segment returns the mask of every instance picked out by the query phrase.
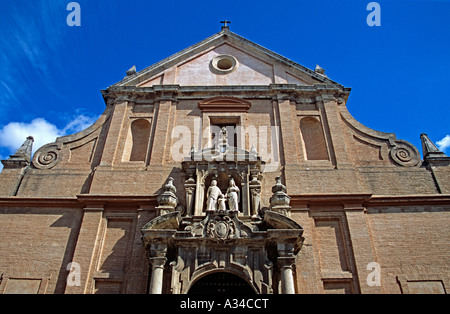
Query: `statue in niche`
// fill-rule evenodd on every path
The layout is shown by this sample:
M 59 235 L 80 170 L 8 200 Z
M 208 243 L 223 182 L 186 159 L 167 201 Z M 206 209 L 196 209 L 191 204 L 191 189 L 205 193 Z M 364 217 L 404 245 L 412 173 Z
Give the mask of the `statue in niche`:
M 212 180 L 210 187 L 208 188 L 207 195 L 207 206 L 206 210 L 209 211 L 215 211 L 217 208 L 217 203 L 220 196 L 222 196 L 222 193 L 220 189 L 217 185 L 217 181 L 216 180 Z
M 228 199 L 228 203 L 230 211 L 238 211 L 239 209 L 239 188 L 237 187 L 233 178 L 232 177 L 229 181 L 229 186 L 226 193 Z

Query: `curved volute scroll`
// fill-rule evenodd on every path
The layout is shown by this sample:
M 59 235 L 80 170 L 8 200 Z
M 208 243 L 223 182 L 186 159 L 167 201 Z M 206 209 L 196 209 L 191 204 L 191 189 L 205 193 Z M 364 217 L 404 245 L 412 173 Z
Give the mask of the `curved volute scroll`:
M 91 125 L 87 128 L 77 133 L 56 138 L 55 142 L 44 145 L 37 150 L 33 156 L 32 165 L 38 169 L 50 169 L 56 166 L 60 161 L 70 162 L 71 150 L 81 147 L 84 145 L 92 145 L 91 154 L 94 154 L 95 148 L 97 144 L 102 128 L 108 120 L 112 112 L 112 108 L 108 107 L 98 119 Z M 92 158 L 87 158 L 87 163 L 91 162 Z
M 35 168 L 42 169 L 50 169 L 54 167 L 61 159 L 61 151 L 63 144 L 60 142 L 56 142 L 54 143 L 50 143 L 43 146 L 34 154 L 33 160 L 33 164 Z
M 407 167 L 411 167 L 418 166 L 421 161 L 421 157 L 417 147 L 406 141 L 397 139 L 394 133 L 387 133 L 374 130 L 362 124 L 353 117 L 345 107 L 341 109 L 341 116 L 344 122 L 349 126 L 352 131 L 354 138 L 375 147 L 380 147 L 380 159 L 389 159 L 396 165 Z
M 406 141 L 402 140 L 395 140 L 395 146 L 391 147 L 390 154 L 391 158 L 398 164 L 402 166 L 409 167 L 416 166 L 421 160 L 419 152 L 413 145 Z

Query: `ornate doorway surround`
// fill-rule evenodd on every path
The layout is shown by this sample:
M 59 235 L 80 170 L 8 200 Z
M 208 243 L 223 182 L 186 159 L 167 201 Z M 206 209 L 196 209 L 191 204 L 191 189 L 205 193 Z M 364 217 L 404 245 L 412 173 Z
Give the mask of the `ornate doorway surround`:
M 206 149 L 199 152 L 191 151 L 191 155 L 181 164 L 187 176 L 185 181 L 186 209 L 184 213 L 176 210 L 178 199 L 171 177 L 158 198 L 161 215 L 148 222 L 141 230 L 142 238 L 152 269 L 149 293 L 160 293 L 185 294 L 202 278 L 218 272 L 225 272 L 239 277 L 249 284 L 256 293 L 270 294 L 275 293 L 291 294 L 295 292 L 294 276 L 296 257 L 303 243 L 303 228 L 288 217 L 290 213 L 289 200 L 285 187 L 279 177 L 272 189 L 273 195 L 270 200 L 270 208 L 260 208 L 260 194 L 264 163 L 255 151 L 247 151 L 228 146 L 225 140 L 220 147 Z

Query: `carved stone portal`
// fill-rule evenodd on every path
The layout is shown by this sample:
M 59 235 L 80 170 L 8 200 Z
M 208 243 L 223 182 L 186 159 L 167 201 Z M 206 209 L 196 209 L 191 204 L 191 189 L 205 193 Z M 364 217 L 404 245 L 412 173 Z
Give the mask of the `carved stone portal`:
M 295 267 L 295 258 L 303 243 L 303 229 L 291 219 L 278 213 L 268 210 L 264 212 L 264 216 L 260 221 L 250 220 L 245 222 L 239 219 L 236 211 L 224 210 L 210 210 L 202 220 L 187 218 L 182 218 L 180 213 L 174 212 L 155 218 L 142 228 L 142 239 L 148 253 L 148 257 L 152 267 L 152 274 L 150 291 L 154 293 L 163 293 L 182 294 L 187 293 L 197 280 L 206 275 L 217 272 L 226 272 L 234 274 L 245 280 L 255 292 L 264 294 L 279 293 L 295 293 L 294 279 Z M 164 274 L 161 270 L 161 261 L 165 261 Z
M 152 269 L 149 292 L 154 293 L 188 293 L 190 288 L 201 278 L 214 272 L 227 272 L 244 279 L 256 293 L 295 293 L 294 277 L 295 269 L 295 257 L 303 243 L 303 228 L 288 217 L 290 210 L 289 203 L 290 199 L 279 177 L 272 190 L 273 194 L 270 200 L 271 207 L 266 210 L 260 210 L 261 182 L 264 164 L 255 149 L 248 151 L 228 146 L 226 130 L 222 129 L 222 138 L 217 141 L 217 146 L 196 152 L 192 149 L 189 157 L 182 162 L 182 167 L 186 174 L 184 186 L 186 195 L 186 211 L 184 217 L 175 210 L 177 203 L 176 190 L 172 183 L 172 179 L 164 186 L 158 200 L 161 215 L 149 222 L 142 228 L 143 240 Z

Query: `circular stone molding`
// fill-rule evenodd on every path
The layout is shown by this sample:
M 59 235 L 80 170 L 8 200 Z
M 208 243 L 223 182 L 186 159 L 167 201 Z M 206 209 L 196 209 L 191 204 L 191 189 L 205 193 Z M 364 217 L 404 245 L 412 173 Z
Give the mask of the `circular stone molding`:
M 215 72 L 221 74 L 225 74 L 229 73 L 233 71 L 237 68 L 238 63 L 237 59 L 233 56 L 229 55 L 219 55 L 215 57 L 211 60 L 211 65 Z
M 35 167 L 39 169 L 51 169 L 60 161 L 61 157 L 61 143 L 50 143 L 43 146 L 37 150 L 33 157 L 33 161 L 32 162 Z
M 401 140 L 397 140 L 394 147 L 391 148 L 390 155 L 393 160 L 398 164 L 402 166 L 409 167 L 415 166 L 421 161 L 419 153 L 416 148 L 409 143 Z

